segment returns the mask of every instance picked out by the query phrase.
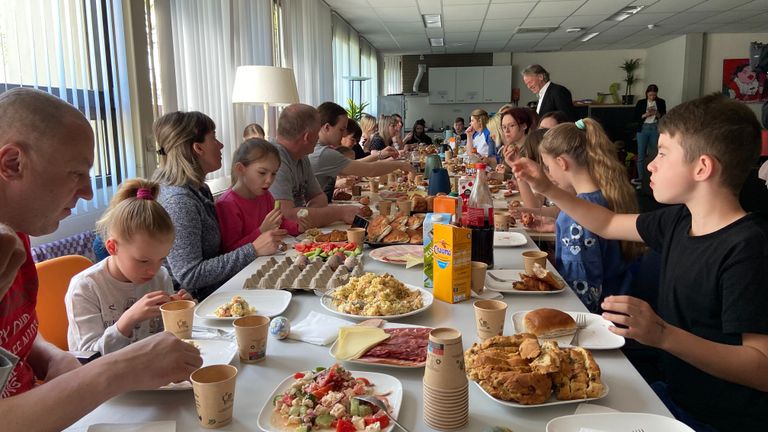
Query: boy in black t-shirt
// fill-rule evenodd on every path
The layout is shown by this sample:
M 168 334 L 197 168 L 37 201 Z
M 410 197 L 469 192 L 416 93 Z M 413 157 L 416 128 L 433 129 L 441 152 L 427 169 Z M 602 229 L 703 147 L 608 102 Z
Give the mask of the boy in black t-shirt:
M 768 428 L 768 221 L 764 216 L 746 213 L 739 205 L 738 192 L 760 152 L 760 125 L 751 110 L 742 104 L 715 94 L 680 104 L 659 121 L 659 153 L 647 168 L 651 174 L 650 184 L 657 202 L 677 205 L 641 215 L 617 214 L 608 209 L 583 201 L 553 185 L 535 163 L 524 160 L 513 165 L 514 174 L 528 182 L 586 228 L 607 239 L 643 241 L 662 254 L 661 282 L 658 315 L 646 302 L 630 296 L 610 296 L 602 304 L 605 318 L 626 328 L 611 327 L 612 332 L 664 350 L 667 381 L 653 387 L 673 414 L 699 431 L 721 430 L 756 431 Z

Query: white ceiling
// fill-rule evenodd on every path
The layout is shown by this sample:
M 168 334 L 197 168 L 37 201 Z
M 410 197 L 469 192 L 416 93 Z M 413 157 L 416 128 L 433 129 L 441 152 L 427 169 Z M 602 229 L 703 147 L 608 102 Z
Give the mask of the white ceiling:
M 684 34 L 697 32 L 716 33 L 741 33 L 768 32 L 768 0 L 325 0 L 329 6 L 381 52 L 392 54 L 428 54 L 514 51 L 521 52 L 647 48 Z M 645 5 L 640 12 L 622 22 L 605 20 L 625 6 Z M 421 14 L 440 14 L 444 27 L 437 29 L 425 29 Z M 515 33 L 518 26 L 557 26 L 557 30 L 550 33 Z M 428 37 L 444 37 L 445 47 L 430 47 Z M 587 42 L 579 41 L 586 34 L 598 31 L 602 33 Z M 568 27 L 584 27 L 583 31 L 576 33 L 566 33 Z

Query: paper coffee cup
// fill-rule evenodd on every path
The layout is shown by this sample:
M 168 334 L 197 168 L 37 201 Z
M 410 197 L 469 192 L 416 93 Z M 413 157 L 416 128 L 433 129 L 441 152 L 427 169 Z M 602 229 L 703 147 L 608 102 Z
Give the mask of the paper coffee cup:
M 505 302 L 497 300 L 479 300 L 474 303 L 475 317 L 477 332 L 479 339 L 483 341 L 494 336 L 498 336 L 502 335 L 506 316 L 507 306 Z
M 270 321 L 268 317 L 256 315 L 252 315 L 236 319 L 233 323 L 237 340 L 239 357 L 242 363 L 253 363 L 265 359 L 268 336 L 268 328 Z
M 524 265 L 525 271 L 528 275 L 533 275 L 533 267 L 536 262 L 543 267 L 541 268 L 546 268 L 547 259 L 548 253 L 541 251 L 526 251 L 522 253 L 524 261 Z
M 393 202 L 388 200 L 383 200 L 378 203 L 378 206 L 379 214 L 384 216 L 388 216 L 391 214 L 391 210 Z
M 471 261 L 471 290 L 478 294 L 482 292 L 485 286 L 485 282 L 487 269 L 488 265 L 486 263 L 477 261 Z
M 379 189 L 379 180 L 377 179 L 374 179 L 370 180 L 370 189 L 371 193 L 378 193 Z
M 193 317 L 195 302 L 188 300 L 177 300 L 168 302 L 160 306 L 163 323 L 165 331 L 171 332 L 180 339 L 190 339 L 192 335 Z
M 400 200 L 402 201 L 397 201 L 397 213 L 401 215 L 410 215 L 412 208 L 412 204 L 410 200 Z
M 212 365 L 197 370 L 191 374 L 190 379 L 192 383 L 196 408 L 201 427 L 210 429 L 222 427 L 230 423 L 232 419 L 234 402 L 235 380 L 238 370 L 232 365 Z
M 348 242 L 354 243 L 359 246 L 364 243 L 365 233 L 365 228 L 351 228 L 347 230 L 347 238 Z
M 433 388 L 442 389 L 455 389 L 468 385 L 465 370 L 462 340 L 460 331 L 452 328 L 435 328 L 430 333 L 427 351 L 427 360 L 425 369 L 424 382 Z
M 509 227 L 509 214 L 505 213 L 494 213 L 494 225 L 495 231 L 508 231 Z
M 418 186 L 422 185 L 424 178 L 425 177 L 421 174 L 416 174 L 414 177 L 414 183 Z

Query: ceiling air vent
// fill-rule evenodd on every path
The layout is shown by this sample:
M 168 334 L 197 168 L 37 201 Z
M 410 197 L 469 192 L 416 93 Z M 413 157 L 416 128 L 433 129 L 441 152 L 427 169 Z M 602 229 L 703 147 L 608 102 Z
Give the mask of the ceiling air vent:
M 517 27 L 515 34 L 532 33 L 550 33 L 555 31 L 560 27 L 556 26 L 552 26 L 548 27 Z

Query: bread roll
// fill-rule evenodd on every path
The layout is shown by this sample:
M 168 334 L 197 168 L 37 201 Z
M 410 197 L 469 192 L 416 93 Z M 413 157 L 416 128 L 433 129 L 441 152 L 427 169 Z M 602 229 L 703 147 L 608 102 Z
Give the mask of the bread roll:
M 564 312 L 555 309 L 545 308 L 541 308 L 529 312 L 524 316 L 523 323 L 527 332 L 533 333 L 540 338 L 551 338 L 574 334 L 577 328 L 575 321 L 571 316 Z

